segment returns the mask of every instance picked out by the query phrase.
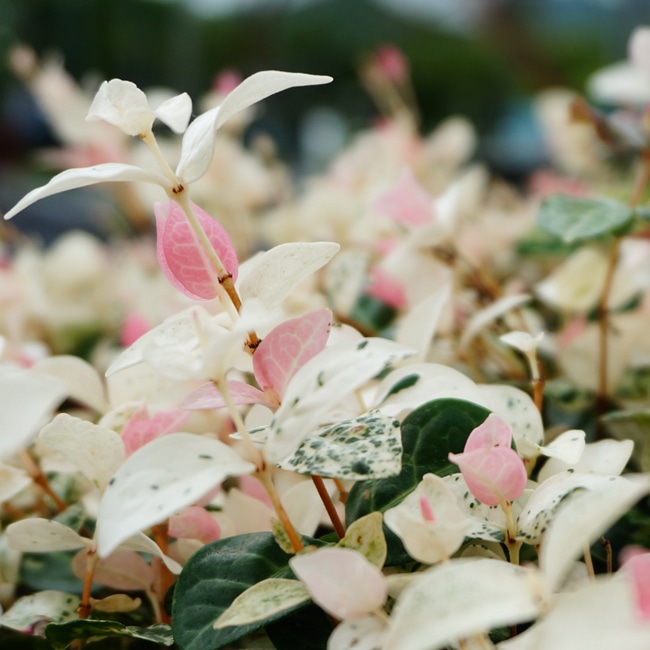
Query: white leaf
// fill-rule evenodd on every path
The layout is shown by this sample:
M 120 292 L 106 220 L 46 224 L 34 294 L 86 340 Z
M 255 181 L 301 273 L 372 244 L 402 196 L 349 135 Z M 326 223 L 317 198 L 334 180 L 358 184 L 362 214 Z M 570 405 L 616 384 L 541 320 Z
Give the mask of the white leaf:
M 4 216 L 5 220 L 10 219 L 30 205 L 43 198 L 69 190 L 104 182 L 129 181 L 137 181 L 157 184 L 164 188 L 169 186 L 168 181 L 159 174 L 148 171 L 136 166 L 120 163 L 106 163 L 84 168 L 69 169 L 56 175 L 45 185 L 34 189 L 27 194 L 8 212 Z
M 230 626 L 239 626 L 257 622 L 278 614 L 295 608 L 299 605 L 310 600 L 309 594 L 303 584 L 296 580 L 273 578 L 269 578 L 254 585 L 235 598 L 231 604 L 214 623 L 214 629 L 220 629 Z
M 382 648 L 384 639 L 386 635 L 386 624 L 379 618 L 371 614 L 360 619 L 344 621 L 337 625 L 328 640 L 327 646 L 327 650 L 378 650 Z
M 304 480 L 298 482 L 283 493 L 281 498 L 282 504 L 285 509 L 290 520 L 298 532 L 304 535 L 310 536 L 314 535 L 320 523 L 324 513 L 324 508 L 323 503 L 312 481 L 308 480 Z
M 541 569 L 545 575 L 550 589 L 555 591 L 573 561 L 583 554 L 584 550 L 634 505 L 643 496 L 650 492 L 650 475 L 627 475 L 623 477 L 602 477 L 601 481 L 587 490 L 571 496 L 557 511 L 542 542 L 539 560 Z
M 187 93 L 182 93 L 166 100 L 155 109 L 155 116 L 169 127 L 176 133 L 182 133 L 186 130 L 192 111 L 192 101 L 190 97 Z
M 437 650 L 466 637 L 486 632 L 494 628 L 530 620 L 536 617 L 540 609 L 539 585 L 533 570 L 490 559 L 474 559 L 470 560 L 452 560 L 427 570 L 404 589 L 393 610 L 387 638 L 382 650 Z
M 12 498 L 22 490 L 32 483 L 32 479 L 25 471 L 0 462 L 0 504 Z
M 540 448 L 541 453 L 548 457 L 555 458 L 570 466 L 575 466 L 581 458 L 585 448 L 585 432 L 580 430 L 573 429 L 562 433 L 549 444 Z
M 45 444 L 63 455 L 99 489 L 103 489 L 124 458 L 124 446 L 120 435 L 113 431 L 72 416 L 66 413 L 59 413 L 53 421 L 42 429 L 39 435 L 40 440 Z
M 518 518 L 518 529 L 517 538 L 530 544 L 538 544 L 547 530 L 550 522 L 554 516 L 560 503 L 574 491 L 580 489 L 592 489 L 618 478 L 568 470 L 552 476 L 537 487 L 531 495 Z
M 61 380 L 29 370 L 3 368 L 0 372 L 0 458 L 10 456 L 22 447 L 27 446 L 38 429 L 51 416 L 51 412 L 66 396 L 65 385 Z
M 542 418 L 534 402 L 528 394 L 513 386 L 494 384 L 496 385 L 478 385 L 479 399 L 477 403 L 498 414 L 511 427 L 514 441 L 517 447 L 518 453 L 523 457 L 534 457 L 539 454 L 538 447 L 543 442 L 544 430 Z
M 128 135 L 135 136 L 145 134 L 150 130 L 156 115 L 150 107 L 145 93 L 132 82 L 114 78 L 101 84 L 89 109 L 86 120 L 91 121 L 103 120 L 119 128 Z
M 29 518 L 10 524 L 7 528 L 6 534 L 11 547 L 20 551 L 36 553 L 75 550 L 90 544 L 90 540 L 84 538 L 70 528 L 56 521 L 40 518 Z
M 105 557 L 121 543 L 136 533 L 164 520 L 179 510 L 195 502 L 228 477 L 252 472 L 255 468 L 253 464 L 245 461 L 231 448 L 217 440 L 186 433 L 173 433 L 153 440 L 136 451 L 124 462 L 112 478 L 103 495 L 97 520 L 99 556 Z
M 341 246 L 331 242 L 302 243 L 281 244 L 251 259 L 240 266 L 237 287 L 243 301 L 254 298 L 259 299 L 269 311 L 280 306 L 284 300 L 301 281 L 326 264 L 338 251 Z
M 182 571 L 181 565 L 170 557 L 164 554 L 157 544 L 143 533 L 139 532 L 120 544 L 119 548 L 125 550 L 129 550 L 141 553 L 145 553 L 159 557 L 171 572 L 177 575 Z
M 302 474 L 317 475 L 322 477 L 360 480 L 385 478 L 399 474 L 401 467 L 402 444 L 401 446 L 400 421 L 382 415 L 375 410 L 351 420 L 345 420 L 335 425 L 318 430 L 305 438 L 298 449 L 288 458 L 277 464 L 280 468 Z
M 46 590 L 18 599 L 0 618 L 0 626 L 23 632 L 32 633 L 32 629 L 35 624 L 41 621 L 47 622 L 71 620 L 77 618 L 77 608 L 81 599 L 75 595 L 53 590 Z
M 293 87 L 323 84 L 331 81 L 331 77 L 278 71 L 263 71 L 251 75 L 229 93 L 220 106 L 201 115 L 188 127 L 183 139 L 181 157 L 175 174 L 186 183 L 192 183 L 204 175 L 212 159 L 216 131 L 228 120 L 237 113 L 274 94 Z
M 351 392 L 359 388 L 391 364 L 413 355 L 414 351 L 391 341 L 379 338 L 368 338 L 356 343 L 327 348 L 315 356 L 296 372 L 287 386 L 282 404 L 272 420 L 270 433 L 265 449 L 265 455 L 271 463 L 281 462 L 294 452 L 305 438 L 327 417 L 333 407 Z
M 70 355 L 61 355 L 59 356 L 46 357 L 36 362 L 32 368 L 39 372 L 61 378 L 65 383 L 68 397 L 87 405 L 103 414 L 108 408 L 103 384 L 96 370 L 88 363 L 81 358 Z

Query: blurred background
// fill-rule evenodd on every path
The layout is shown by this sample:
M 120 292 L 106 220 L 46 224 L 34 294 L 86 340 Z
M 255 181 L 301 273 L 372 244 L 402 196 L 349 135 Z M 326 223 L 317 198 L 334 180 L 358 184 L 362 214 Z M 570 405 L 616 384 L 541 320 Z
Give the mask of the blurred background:
M 28 173 L 34 168 L 34 152 L 59 143 L 26 87 L 8 63 L 13 47 L 28 44 L 41 60 L 57 56 L 74 79 L 92 92 L 103 79 L 117 77 L 133 81 L 141 87 L 166 86 L 177 92 L 187 91 L 197 102 L 225 71 L 245 76 L 263 68 L 333 75 L 333 84 L 283 93 L 269 101 L 243 136 L 250 141 L 259 132 L 269 133 L 277 144 L 278 156 L 298 174 L 320 172 L 356 132 L 373 124 L 379 114 L 362 76 L 378 49 L 388 44 L 399 48 L 409 62 L 412 87 L 419 111 L 421 132 L 426 133 L 446 117 L 459 114 L 471 120 L 481 137 L 477 155 L 497 173 L 517 182 L 544 163 L 545 155 L 530 102 L 540 90 L 560 85 L 582 93 L 587 77 L 603 65 L 625 58 L 627 37 L 636 25 L 650 23 L 650 3 L 646 0 L 0 0 L 0 208 L 5 210 L 35 183 Z M 29 229 L 31 220 L 39 216 L 22 217 L 20 226 Z M 48 210 L 45 202 L 29 211 Z

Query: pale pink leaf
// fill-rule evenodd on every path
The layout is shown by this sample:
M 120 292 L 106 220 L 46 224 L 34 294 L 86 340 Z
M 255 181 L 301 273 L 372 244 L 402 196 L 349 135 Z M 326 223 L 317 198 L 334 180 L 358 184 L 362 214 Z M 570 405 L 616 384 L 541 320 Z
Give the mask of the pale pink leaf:
M 148 442 L 162 435 L 180 430 L 190 415 L 179 409 L 161 411 L 150 417 L 147 407 L 143 404 L 129 419 L 124 426 L 121 435 L 127 457 Z
M 449 459 L 458 465 L 465 480 L 472 494 L 481 502 L 490 506 L 495 506 L 507 501 L 513 501 L 521 496 L 527 481 L 527 473 L 522 460 L 512 448 L 495 447 L 491 449 L 478 449 L 460 454 L 449 454 Z
M 370 272 L 370 285 L 365 289 L 365 293 L 382 301 L 387 305 L 396 309 L 403 309 L 407 304 L 407 298 L 404 284 L 397 278 L 380 266 L 375 266 Z
M 165 275 L 173 286 L 189 297 L 198 300 L 211 300 L 218 296 L 219 277 L 217 273 L 195 236 L 185 214 L 179 204 L 172 200 L 167 204 L 157 203 L 153 206 L 156 217 L 158 261 Z M 197 206 L 192 204 L 193 209 L 206 235 L 228 273 L 236 280 L 238 269 L 237 256 L 231 241 L 226 232 L 218 222 Z
M 181 409 L 194 410 L 214 409 L 227 407 L 222 395 L 219 390 L 213 382 L 207 382 L 188 394 L 183 400 L 180 405 Z M 244 382 L 233 380 L 228 380 L 227 385 L 228 391 L 235 405 L 253 404 L 260 403 L 274 408 L 277 404 L 268 400 L 267 396 L 260 390 Z
M 281 398 L 288 382 L 296 371 L 325 347 L 329 334 L 333 315 L 329 309 L 321 309 L 284 322 L 273 329 L 262 341 L 253 358 L 254 374 L 263 391 L 272 390 Z
M 396 184 L 374 199 L 373 206 L 376 211 L 397 221 L 413 226 L 423 225 L 432 221 L 433 199 L 417 182 L 410 169 L 406 168 L 401 174 Z
M 638 547 L 625 547 L 621 554 L 621 559 L 625 573 L 630 576 L 633 585 L 636 604 L 636 611 L 639 618 L 645 621 L 650 621 L 650 553 L 645 549 Z
M 197 539 L 205 543 L 208 543 L 219 539 L 221 535 L 221 530 L 219 524 L 204 508 L 196 506 L 191 506 L 170 517 L 168 531 L 170 536 L 180 539 Z
M 510 447 L 512 439 L 512 431 L 510 427 L 500 416 L 495 413 L 491 413 L 484 422 L 475 428 L 470 434 L 466 442 L 464 449 L 465 453 L 474 451 L 478 449 L 489 449 L 496 446 L 503 447 Z
M 120 332 L 120 344 L 126 348 L 133 344 L 142 336 L 152 329 L 151 323 L 141 314 L 137 312 L 131 312 L 126 318 L 122 324 Z
M 387 598 L 387 587 L 385 578 L 380 570 L 372 564 L 360 553 L 351 549 L 330 547 L 294 556 L 289 562 L 291 569 L 306 587 L 315 603 L 331 615 L 344 620 L 360 618 L 382 606 Z
M 129 550 L 117 550 L 108 557 L 98 561 L 93 577 L 93 583 L 121 591 L 143 591 L 150 588 L 156 578 L 156 574 L 152 568 L 141 555 Z M 72 561 L 73 572 L 79 579 L 83 580 L 86 570 L 86 563 L 87 553 L 86 549 L 82 549 L 74 557 Z

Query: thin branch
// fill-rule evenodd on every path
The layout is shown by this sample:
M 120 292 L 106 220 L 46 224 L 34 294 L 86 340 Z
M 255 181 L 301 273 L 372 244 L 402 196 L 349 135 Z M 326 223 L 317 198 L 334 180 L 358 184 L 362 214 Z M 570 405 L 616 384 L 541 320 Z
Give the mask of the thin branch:
M 345 526 L 341 521 L 335 506 L 324 484 L 322 477 L 313 474 L 311 477 L 314 484 L 323 503 L 337 535 L 341 540 L 345 535 Z

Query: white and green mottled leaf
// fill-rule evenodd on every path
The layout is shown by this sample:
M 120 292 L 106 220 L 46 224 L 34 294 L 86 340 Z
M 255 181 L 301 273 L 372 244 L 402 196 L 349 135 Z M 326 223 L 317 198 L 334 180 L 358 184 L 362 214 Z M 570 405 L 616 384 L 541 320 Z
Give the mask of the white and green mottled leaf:
M 0 626 L 24 632 L 30 632 L 35 624 L 41 621 L 63 621 L 77 618 L 76 610 L 80 602 L 80 598 L 73 594 L 52 590 L 45 590 L 20 598 L 5 612 L 0 617 Z
M 370 562 L 378 568 L 383 568 L 387 555 L 387 545 L 385 536 L 383 530 L 383 518 L 381 512 L 373 512 L 359 518 L 352 523 L 347 529 L 344 537 L 338 542 L 337 546 L 345 548 L 350 548 L 359 552 Z
M 225 627 L 243 625 L 260 621 L 277 614 L 294 608 L 299 605 L 310 600 L 309 593 L 303 584 L 296 580 L 273 578 L 269 578 L 252 586 L 237 597 L 226 611 L 214 623 L 214 629 L 220 629 Z
M 305 438 L 298 449 L 287 459 L 277 464 L 280 468 L 303 474 L 317 475 L 322 477 L 361 480 L 386 478 L 400 473 L 402 448 L 399 421 L 381 415 L 375 410 L 352 420 L 346 420 L 335 425 L 324 428 Z
M 155 439 L 138 449 L 121 465 L 107 486 L 101 501 L 97 523 L 98 552 L 101 557 L 106 557 L 118 546 L 136 533 L 164 520 L 177 511 L 195 502 L 223 481 L 226 477 L 249 473 L 255 470 L 254 465 L 242 459 L 234 450 L 218 440 L 187 433 L 173 433 Z

